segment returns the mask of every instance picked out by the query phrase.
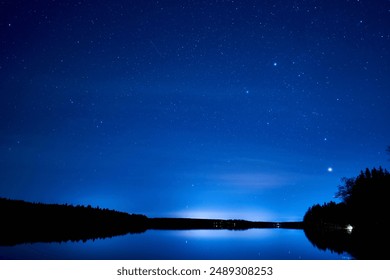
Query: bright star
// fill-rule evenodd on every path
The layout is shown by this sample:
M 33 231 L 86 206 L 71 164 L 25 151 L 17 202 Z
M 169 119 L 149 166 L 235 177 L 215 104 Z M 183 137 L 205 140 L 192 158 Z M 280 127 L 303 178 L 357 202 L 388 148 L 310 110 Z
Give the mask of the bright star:
M 277 62 L 275 62 L 274 61 L 273 66 L 277 66 Z
M 332 167 L 328 167 L 327 171 L 329 172 L 333 172 L 333 168 Z

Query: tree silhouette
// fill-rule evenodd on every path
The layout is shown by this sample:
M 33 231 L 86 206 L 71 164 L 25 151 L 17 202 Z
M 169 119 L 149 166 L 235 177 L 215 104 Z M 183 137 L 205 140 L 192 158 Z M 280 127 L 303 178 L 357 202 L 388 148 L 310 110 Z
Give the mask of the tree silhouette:
M 347 252 L 357 259 L 372 259 L 389 258 L 390 246 L 387 231 L 383 230 L 388 222 L 388 200 L 390 196 L 390 176 L 389 172 L 381 167 L 363 170 L 357 177 L 351 178 L 342 178 L 343 184 L 339 186 L 335 196 L 343 201 L 339 203 L 331 202 L 321 205 L 317 204 L 309 208 L 304 217 L 304 226 L 305 234 L 312 243 L 319 248 L 324 250 L 328 249 L 335 252 Z
M 335 195 L 336 198 L 340 198 L 342 202 L 338 204 L 333 202 L 327 203 L 321 206 L 317 204 L 309 209 L 303 218 L 306 223 L 315 223 L 319 224 L 322 222 L 344 224 L 346 223 L 360 226 L 365 225 L 383 225 L 388 211 L 388 200 L 390 196 L 390 176 L 389 172 L 381 167 L 370 170 L 368 167 L 365 171 L 361 171 L 357 177 L 349 178 L 342 178 L 343 184 L 338 186 L 338 190 Z
M 388 200 L 390 193 L 390 175 L 388 171 L 379 166 L 379 169 L 374 168 L 371 170 L 367 169 L 355 178 L 343 178 L 344 184 L 338 187 L 338 190 L 335 196 L 341 198 L 349 210 L 350 214 L 351 223 L 360 224 L 373 224 L 371 223 L 381 224 L 385 218 L 388 206 Z

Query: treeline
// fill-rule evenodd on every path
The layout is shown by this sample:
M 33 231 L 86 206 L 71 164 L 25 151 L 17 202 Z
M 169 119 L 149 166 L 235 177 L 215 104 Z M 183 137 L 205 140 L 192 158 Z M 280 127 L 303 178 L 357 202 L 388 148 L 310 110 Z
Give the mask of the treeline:
M 317 227 L 334 228 L 336 229 L 341 227 L 344 228 L 351 222 L 351 217 L 349 209 L 345 203 L 338 203 L 331 201 L 321 205 L 317 204 L 309 208 L 305 214 L 304 219 L 304 223 L 306 227 L 311 227 L 315 226 Z
M 344 184 L 339 186 L 335 196 L 341 198 L 343 202 L 337 203 L 331 201 L 322 205 L 317 204 L 309 208 L 304 217 L 304 221 L 307 226 L 311 225 L 315 225 L 319 226 L 325 224 L 347 225 L 349 224 L 355 227 L 362 227 L 383 226 L 388 223 L 389 217 L 390 180 L 390 173 L 381 167 L 378 169 L 374 168 L 371 170 L 367 169 L 354 178 L 343 178 Z
M 96 208 L 90 206 L 80 206 L 53 204 L 34 203 L 17 200 L 12 200 L 4 198 L 0 198 L 0 225 L 1 229 L 0 234 L 0 245 L 13 245 L 21 243 L 46 242 L 50 242 L 77 241 L 90 239 L 103 238 L 126 234 L 130 232 L 135 233 L 146 231 L 146 225 L 147 217 L 143 215 L 125 213 L 113 210 Z
M 390 243 L 386 229 L 389 222 L 390 175 L 388 171 L 380 167 L 379 168 L 367 169 L 354 178 L 343 178 L 343 184 L 339 186 L 335 196 L 342 200 L 339 204 L 332 201 L 321 205 L 317 204 L 309 208 L 304 216 L 304 231 L 309 240 L 317 247 L 324 250 L 328 249 L 337 253 L 347 252 L 355 258 L 360 259 L 389 259 Z

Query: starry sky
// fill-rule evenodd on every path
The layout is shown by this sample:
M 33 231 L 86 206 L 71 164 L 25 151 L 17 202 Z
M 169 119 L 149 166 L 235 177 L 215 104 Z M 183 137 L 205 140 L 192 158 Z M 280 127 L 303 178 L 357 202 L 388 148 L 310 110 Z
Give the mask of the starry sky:
M 4 0 L 0 5 L 0 197 L 39 202 L 92 205 L 155 217 L 229 218 L 282 221 L 301 220 L 308 207 L 332 200 L 342 177 L 357 176 L 362 169 L 382 166 L 388 169 L 390 155 L 385 151 L 390 142 L 390 0 L 296 0 L 254 1 L 196 0 L 70 1 Z

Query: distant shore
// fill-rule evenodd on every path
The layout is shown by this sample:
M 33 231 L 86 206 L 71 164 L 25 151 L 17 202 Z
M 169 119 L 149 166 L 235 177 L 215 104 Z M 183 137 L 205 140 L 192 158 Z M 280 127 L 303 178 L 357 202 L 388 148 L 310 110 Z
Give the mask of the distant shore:
M 173 229 L 177 230 L 192 229 L 221 229 L 238 230 L 242 230 L 258 228 L 274 228 L 297 229 L 303 229 L 303 222 L 273 222 L 251 221 L 235 219 L 231 219 L 227 220 L 223 219 L 208 219 L 186 218 L 148 218 L 148 229 Z
M 235 219 L 228 220 L 220 219 L 171 218 L 149 218 L 145 215 L 133 214 L 95 207 L 36 203 L 0 198 L 0 213 L 3 218 L 2 223 L 2 230 L 0 233 L 0 246 L 8 246 L 25 243 L 49 242 L 84 241 L 91 239 L 107 238 L 119 235 L 124 235 L 130 233 L 141 233 L 147 230 L 197 230 L 201 229 L 218 230 L 226 229 L 229 230 L 244 230 L 258 228 L 273 228 L 296 229 L 303 229 L 303 222 L 276 222 L 250 221 Z

